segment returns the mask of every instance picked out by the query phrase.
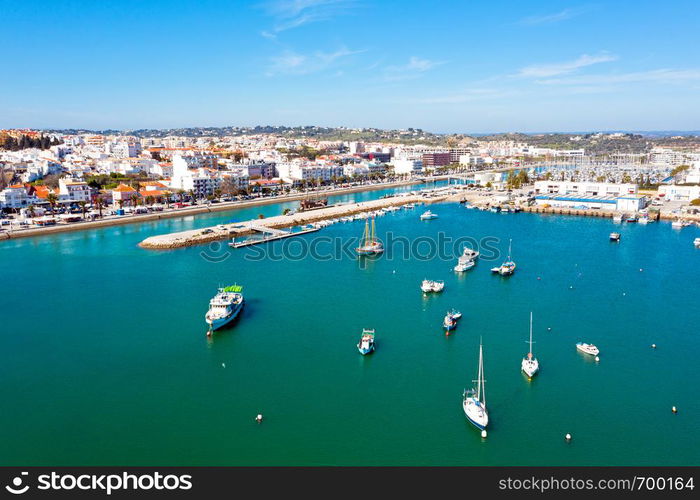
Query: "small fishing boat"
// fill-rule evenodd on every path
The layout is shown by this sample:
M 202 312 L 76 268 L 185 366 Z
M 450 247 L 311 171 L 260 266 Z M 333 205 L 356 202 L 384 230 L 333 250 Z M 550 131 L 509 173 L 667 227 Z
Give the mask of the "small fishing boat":
M 615 214 L 613 217 L 613 222 L 616 223 L 622 223 L 623 219 L 623 215 L 621 214 Z
M 530 379 L 539 372 L 539 364 L 538 360 L 534 356 L 532 352 L 532 346 L 533 342 L 532 337 L 532 311 L 530 317 L 530 337 L 529 342 L 530 348 L 528 353 L 523 359 L 521 363 L 521 369 Z
M 453 309 L 452 309 L 449 314 L 456 320 L 458 320 L 462 317 L 462 313 Z
M 638 220 L 638 223 L 644 225 L 648 224 L 650 222 L 649 218 L 647 214 L 643 214 Z
M 694 245 L 696 248 L 700 248 L 700 237 L 694 239 Z
M 630 215 L 625 219 L 627 223 L 636 223 L 638 220 L 636 216 L 632 215 Z
M 363 355 L 367 355 L 375 350 L 375 329 L 363 329 L 362 335 L 360 340 L 357 346 L 359 352 Z
M 610 241 L 619 242 L 621 238 L 621 234 L 616 232 L 612 232 L 609 236 Z
M 375 220 L 373 216 L 371 224 L 371 231 L 370 228 L 369 220 L 366 220 L 363 236 L 360 242 L 360 246 L 356 249 L 357 254 L 361 256 L 366 255 L 377 255 L 384 252 L 384 248 L 381 242 L 376 238 L 375 231 Z
M 434 213 L 429 210 L 426 211 L 420 215 L 420 219 L 423 220 L 431 220 L 439 217 L 438 216 L 438 215 Z
M 488 413 L 486 408 L 485 395 L 485 386 L 483 362 L 483 348 L 480 342 L 478 373 L 476 383 L 476 387 L 469 390 L 465 390 L 463 396 L 463 410 L 469 422 L 479 429 L 484 430 L 488 424 Z
M 516 264 L 511 257 L 511 250 L 512 238 L 509 243 L 509 249 L 507 259 L 500 266 L 492 268 L 491 270 L 493 273 L 497 273 L 503 276 L 509 276 L 513 274 L 516 268 Z
M 444 281 L 429 280 L 425 279 L 421 284 L 421 290 L 425 293 L 437 292 L 441 292 L 444 288 Z
M 209 327 L 207 334 L 209 336 L 216 330 L 224 326 L 237 317 L 244 305 L 244 298 L 242 292 L 243 287 L 238 285 L 225 287 L 219 288 L 218 293 L 209 301 L 209 309 L 205 315 L 205 320 Z
M 577 350 L 586 354 L 596 356 L 599 354 L 599 350 L 595 345 L 581 342 L 578 342 L 576 345 Z
M 457 322 L 455 318 L 448 312 L 444 318 L 443 322 L 443 326 L 445 329 L 447 334 L 449 335 L 449 332 L 456 327 Z
M 681 229 L 687 225 L 684 221 L 680 219 L 677 219 L 672 222 L 672 227 L 677 229 Z

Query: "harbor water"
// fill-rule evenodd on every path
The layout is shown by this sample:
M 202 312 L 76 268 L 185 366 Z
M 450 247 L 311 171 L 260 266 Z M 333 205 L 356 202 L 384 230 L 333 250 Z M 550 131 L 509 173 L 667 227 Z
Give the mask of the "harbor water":
M 0 465 L 700 465 L 699 335 L 700 251 L 692 246 L 699 229 L 673 230 L 669 223 L 614 225 L 609 219 L 529 214 L 494 214 L 445 203 L 429 207 L 439 219 L 419 221 L 423 207 L 388 214 L 376 220 L 377 234 L 417 245 L 407 259 L 390 248 L 384 256 L 362 260 L 341 252 L 333 258 L 308 254 L 308 242 L 321 236 L 341 242 L 361 237 L 364 221 L 332 225 L 313 234 L 235 251 L 221 245 L 149 252 L 136 245 L 150 235 L 279 214 L 299 203 L 255 207 L 231 212 L 0 242 L 0 273 L 3 291 L 0 303 L 0 397 Z M 490 272 L 506 255 L 484 256 L 472 270 L 457 275 L 452 269 L 457 259 L 430 255 L 430 242 L 441 234 L 450 238 L 469 237 L 505 253 L 512 238 L 512 256 L 518 266 L 514 276 L 505 279 Z M 208 340 L 203 316 L 218 285 L 243 284 L 246 304 L 240 318 Z M 483 339 L 489 429 L 486 440 L 467 421 L 462 410 L 462 393 L 476 379 L 479 339 Z M 540 362 L 541 372 L 530 382 L 520 371 L 521 356 L 526 355 L 530 312 L 534 312 L 534 352 Z M 361 357 L 356 347 L 363 328 L 376 329 L 376 353 Z M 455 331 L 447 338 L 441 324 L 446 311 L 454 307 L 464 313 Z M 445 280 L 445 292 L 425 297 L 418 289 L 423 278 Z M 599 363 L 574 348 L 577 341 L 595 343 L 601 350 Z M 331 202 L 377 198 L 385 191 L 349 195 Z M 609 242 L 610 231 L 621 232 L 621 243 Z

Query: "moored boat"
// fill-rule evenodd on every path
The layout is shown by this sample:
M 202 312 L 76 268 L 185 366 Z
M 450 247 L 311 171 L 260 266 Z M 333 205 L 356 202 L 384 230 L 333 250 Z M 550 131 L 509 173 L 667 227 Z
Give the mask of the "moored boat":
M 539 363 L 537 359 L 534 355 L 532 351 L 532 346 L 533 342 L 532 337 L 532 311 L 530 317 L 530 335 L 529 344 L 530 346 L 528 354 L 524 357 L 521 363 L 521 369 L 530 379 L 539 372 Z
M 622 223 L 623 219 L 623 215 L 621 214 L 615 214 L 613 217 L 613 222 L 616 223 Z
M 438 215 L 434 213 L 429 210 L 426 211 L 420 215 L 420 219 L 423 220 L 429 220 L 434 219 L 438 217 Z
M 700 248 L 700 237 L 694 239 L 694 245 L 696 248 Z
M 381 242 L 376 238 L 375 231 L 375 220 L 373 216 L 371 224 L 371 231 L 370 229 L 369 220 L 366 221 L 364 232 L 359 246 L 356 250 L 357 255 L 377 255 L 384 252 L 384 248 Z
M 425 279 L 421 284 L 421 290 L 425 293 L 437 292 L 441 292 L 444 288 L 444 281 L 440 281 L 432 280 Z
M 507 258 L 501 265 L 493 268 L 490 270 L 494 273 L 498 273 L 502 276 L 509 276 L 513 274 L 516 268 L 516 264 L 511 257 L 511 248 L 512 240 L 510 240 L 509 245 L 509 250 Z
M 586 354 L 597 356 L 599 354 L 599 350 L 595 345 L 581 342 L 578 342 L 576 345 L 577 350 Z
M 357 346 L 359 352 L 363 355 L 367 355 L 375 350 L 375 329 L 363 329 L 360 341 L 359 341 Z
M 611 232 L 609 236 L 610 241 L 620 242 L 621 237 L 620 233 L 615 232 Z
M 456 319 L 448 312 L 445 316 L 443 322 L 443 326 L 446 330 L 446 334 L 449 334 L 450 331 L 456 327 L 456 323 L 457 323 Z
M 226 325 L 238 316 L 244 304 L 244 298 L 242 292 L 243 287 L 238 285 L 225 287 L 219 288 L 218 293 L 209 301 L 209 309 L 205 316 L 205 320 L 209 327 L 207 335 L 211 335 L 212 332 Z
M 469 422 L 479 429 L 484 430 L 488 424 L 488 413 L 486 408 L 485 395 L 485 386 L 483 362 L 483 348 L 480 342 L 478 373 L 476 383 L 476 387 L 469 390 L 465 390 L 463 396 L 463 410 Z

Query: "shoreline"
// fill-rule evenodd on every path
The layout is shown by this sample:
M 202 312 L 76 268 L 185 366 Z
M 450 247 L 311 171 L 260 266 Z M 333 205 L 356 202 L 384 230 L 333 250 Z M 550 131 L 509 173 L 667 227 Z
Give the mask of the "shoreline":
M 84 221 L 76 223 L 62 224 L 46 227 L 39 227 L 0 232 L 0 241 L 23 238 L 41 236 L 67 232 L 97 229 L 107 227 L 197 215 L 205 213 L 231 211 L 242 208 L 288 202 L 301 200 L 307 197 L 322 197 L 347 194 L 393 188 L 425 183 L 424 181 L 410 180 L 370 185 L 355 186 L 347 188 L 341 188 L 317 192 L 302 193 L 258 199 L 195 206 L 154 213 L 140 214 L 125 216 L 112 216 L 116 218 L 105 218 L 93 221 Z M 436 182 L 444 178 L 436 178 Z

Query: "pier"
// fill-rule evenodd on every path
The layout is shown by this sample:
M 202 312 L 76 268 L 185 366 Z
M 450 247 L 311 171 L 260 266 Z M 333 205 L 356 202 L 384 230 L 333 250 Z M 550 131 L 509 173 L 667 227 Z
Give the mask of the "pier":
M 370 212 L 392 206 L 398 206 L 410 203 L 433 203 L 447 200 L 447 194 L 441 195 L 434 194 L 431 196 L 412 195 L 404 196 L 397 196 L 358 203 L 351 203 L 324 208 L 306 212 L 301 212 L 290 215 L 285 215 L 228 224 L 223 224 L 211 227 L 148 237 L 139 244 L 142 248 L 153 249 L 171 249 L 204 244 L 253 234 L 257 232 L 266 232 L 274 235 L 264 241 L 270 241 L 300 234 L 279 230 L 304 225 L 322 220 L 338 218 L 365 212 Z

